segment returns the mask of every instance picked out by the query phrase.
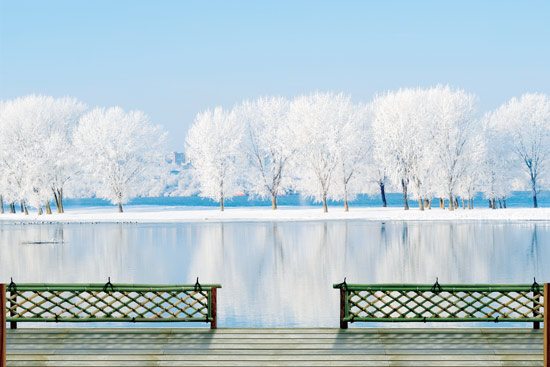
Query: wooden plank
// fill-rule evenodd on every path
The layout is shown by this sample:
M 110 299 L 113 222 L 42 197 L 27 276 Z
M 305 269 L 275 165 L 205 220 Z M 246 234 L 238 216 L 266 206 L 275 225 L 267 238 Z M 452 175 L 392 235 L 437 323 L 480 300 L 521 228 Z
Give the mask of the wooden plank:
M 543 362 L 542 344 L 543 334 L 541 330 L 511 328 L 433 329 L 364 328 L 343 330 L 323 328 L 319 329 L 220 329 L 213 331 L 206 329 L 168 328 L 78 329 L 56 328 L 30 329 L 8 330 L 8 366 L 217 366 L 458 366 L 540 366 Z
M 411 362 L 430 362 L 443 361 L 468 362 L 477 361 L 479 366 L 485 365 L 485 362 L 506 362 L 510 363 L 514 362 L 518 364 L 525 363 L 531 363 L 541 367 L 543 363 L 542 356 L 538 359 L 523 355 L 510 357 L 506 356 L 501 356 L 491 359 L 487 359 L 477 356 L 470 358 L 449 358 L 446 356 L 436 356 L 439 358 L 429 359 L 422 355 L 418 355 L 414 358 L 393 359 L 383 355 L 379 355 L 375 358 L 353 359 L 343 355 L 331 355 L 324 359 L 320 359 L 314 362 L 323 362 L 329 365 L 338 365 L 338 362 L 370 362 L 403 364 Z M 177 354 L 154 355 L 144 354 L 136 355 L 127 353 L 118 355 L 96 355 L 88 361 L 97 361 L 104 360 L 111 361 L 112 365 L 116 366 L 118 361 L 151 360 L 155 360 L 159 362 L 175 361 L 186 362 L 215 362 L 228 360 L 228 355 L 222 356 L 222 355 L 211 358 L 199 358 L 200 354 L 196 358 L 186 359 L 185 355 Z M 298 360 L 290 358 L 292 355 L 286 356 L 283 360 L 279 354 L 268 354 L 260 356 L 260 358 L 239 358 L 244 355 L 231 354 L 229 360 L 232 361 L 256 361 L 258 366 L 262 365 L 261 361 L 271 361 L 275 360 L 294 361 L 298 362 Z M 72 358 L 60 359 L 49 355 L 46 359 L 42 355 L 37 358 L 20 359 L 19 356 L 9 357 L 8 362 L 10 367 L 14 361 L 48 361 L 52 362 L 57 360 L 72 361 L 84 361 L 87 355 L 73 355 Z M 299 355 L 304 357 L 300 361 L 311 361 L 311 355 Z M 130 356 L 133 358 L 125 358 L 125 356 Z

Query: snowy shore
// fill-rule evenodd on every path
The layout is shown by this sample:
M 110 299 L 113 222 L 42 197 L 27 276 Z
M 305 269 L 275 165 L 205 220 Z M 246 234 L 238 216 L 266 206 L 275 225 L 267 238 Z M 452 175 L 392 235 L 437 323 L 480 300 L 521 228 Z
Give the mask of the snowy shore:
M 342 208 L 332 207 L 328 213 L 323 213 L 320 208 L 282 207 L 276 211 L 266 207 L 244 208 L 228 208 L 223 212 L 213 208 L 192 208 L 157 206 L 129 206 L 124 213 L 118 213 L 114 207 L 104 207 L 84 208 L 69 210 L 63 214 L 43 215 L 39 216 L 35 213 L 25 215 L 21 213 L 0 215 L 0 222 L 9 223 L 125 223 L 156 223 L 244 221 L 301 221 L 334 220 L 405 221 L 546 221 L 550 223 L 550 208 L 516 208 L 492 210 L 483 208 L 471 210 L 458 209 L 452 212 L 446 210 L 436 209 L 421 211 L 417 209 L 406 211 L 401 208 L 351 208 L 349 212 L 344 212 Z

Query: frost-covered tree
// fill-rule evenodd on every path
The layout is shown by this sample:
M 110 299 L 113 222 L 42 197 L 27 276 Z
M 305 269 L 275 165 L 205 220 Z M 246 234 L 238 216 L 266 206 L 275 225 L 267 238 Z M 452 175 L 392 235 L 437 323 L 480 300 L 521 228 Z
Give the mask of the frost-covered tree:
M 242 154 L 243 130 L 234 113 L 228 112 L 218 107 L 213 110 L 207 110 L 198 114 L 188 133 L 185 145 L 186 156 L 192 167 L 194 178 L 197 182 L 200 196 L 212 199 L 220 203 L 220 210 L 224 210 L 225 200 L 232 197 L 241 189 L 239 181 L 243 159 Z
M 424 199 L 429 191 L 429 186 L 425 181 L 429 176 L 428 168 L 430 155 L 427 149 L 427 131 L 426 92 L 420 89 L 403 89 L 377 96 L 372 104 L 373 112 L 372 133 L 373 131 L 375 157 L 379 165 L 386 168 L 388 174 L 394 185 L 402 188 L 404 207 L 405 211 L 409 209 L 408 198 L 411 187 L 419 202 L 420 208 L 424 209 Z
M 342 136 L 339 131 L 350 118 L 349 114 L 352 111 L 350 97 L 343 94 L 325 93 L 314 93 L 314 94 L 297 97 L 292 101 L 290 109 L 291 121 L 296 127 L 294 144 L 298 149 L 295 161 L 295 174 L 297 178 L 297 186 L 300 192 L 307 196 L 311 197 L 318 202 L 322 202 L 324 212 L 328 212 L 327 201 L 335 184 L 336 171 L 338 167 L 340 156 L 338 149 Z
M 289 102 L 281 97 L 272 97 L 270 98 L 262 98 L 252 101 L 246 101 L 235 108 L 233 112 L 238 122 L 243 125 L 244 137 L 244 153 L 246 161 L 246 167 L 243 171 L 247 190 L 252 196 L 271 199 L 273 209 L 277 209 L 277 196 L 286 194 L 292 183 L 288 170 L 290 160 L 297 150 L 291 143 L 294 133 L 293 126 L 290 122 L 289 115 Z
M 466 168 L 459 178 L 456 190 L 457 195 L 462 198 L 463 206 L 465 209 L 466 205 L 469 209 L 473 209 L 474 205 L 474 197 L 483 187 L 483 180 L 486 169 L 485 163 L 487 158 L 487 154 L 485 142 L 485 137 L 482 130 L 478 128 L 472 138 L 464 152 L 464 156 L 462 157 L 463 163 Z
M 533 200 L 533 207 L 538 207 L 537 195 L 541 187 L 541 177 L 544 177 L 550 157 L 550 98 L 543 94 L 525 94 L 519 98 L 513 98 L 488 116 L 491 126 L 502 133 L 503 138 L 510 141 L 517 161 L 521 166 L 527 177 L 527 181 L 531 191 Z
M 506 136 L 505 132 L 501 130 L 495 120 L 491 118 L 491 113 L 488 113 L 483 119 L 483 137 L 485 152 L 483 159 L 479 162 L 478 167 L 480 171 L 481 190 L 488 201 L 491 208 L 496 209 L 498 201 L 505 201 L 510 194 L 514 185 L 514 177 L 519 173 L 519 166 L 515 161 L 512 143 Z
M 434 168 L 441 187 L 449 200 L 449 209 L 454 210 L 455 196 L 460 180 L 470 167 L 468 166 L 471 161 L 469 158 L 480 145 L 475 138 L 482 130 L 478 128 L 479 124 L 474 115 L 475 111 L 475 96 L 462 90 L 454 90 L 447 86 L 436 86 L 427 91 L 426 107 L 428 114 L 427 124 L 432 125 L 427 129 L 430 133 L 431 143 L 429 147 L 430 154 L 435 158 Z
M 337 163 L 334 178 L 334 184 L 330 192 L 330 198 L 336 200 L 342 200 L 344 203 L 344 210 L 349 212 L 349 201 L 354 200 L 363 188 L 363 181 L 365 177 L 367 169 L 367 163 L 372 153 L 372 140 L 369 135 L 370 134 L 367 107 L 360 105 L 353 105 L 349 98 L 336 107 L 339 109 L 337 118 L 334 122 L 336 125 L 336 135 L 333 142 L 336 155 Z
M 164 159 L 162 150 L 165 134 L 160 127 L 152 124 L 147 116 L 142 111 L 132 111 L 126 112 L 119 107 L 106 108 L 96 108 L 85 114 L 80 120 L 79 125 L 74 134 L 74 144 L 81 159 L 83 171 L 82 179 L 86 177 L 92 180 L 95 195 L 109 200 L 118 207 L 119 212 L 123 212 L 123 204 L 133 197 L 147 194 L 155 184 Z
M 0 152 L 0 164 L 8 176 L 5 186 L 12 191 L 10 195 L 13 200 L 21 201 L 25 212 L 27 204 L 35 206 L 41 214 L 43 204 L 47 212 L 51 214 L 50 199 L 53 193 L 59 212 L 62 212 L 63 189 L 77 168 L 75 157 L 72 153 L 71 134 L 79 117 L 85 109 L 85 105 L 73 98 L 56 98 L 45 96 L 31 95 L 4 102 L 0 114 L 1 145 Z

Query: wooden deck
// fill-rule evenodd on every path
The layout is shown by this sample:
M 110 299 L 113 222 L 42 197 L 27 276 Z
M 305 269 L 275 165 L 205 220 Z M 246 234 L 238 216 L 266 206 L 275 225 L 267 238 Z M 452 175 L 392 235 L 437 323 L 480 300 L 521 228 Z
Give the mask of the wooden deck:
M 335 329 L 220 329 L 216 330 L 179 328 L 85 328 L 51 328 L 31 329 L 21 328 L 17 330 L 7 330 L 7 366 L 14 366 L 260 366 L 543 366 L 543 335 L 540 330 L 491 328 L 431 329 L 387 328 L 383 329 L 369 328 L 343 330 Z

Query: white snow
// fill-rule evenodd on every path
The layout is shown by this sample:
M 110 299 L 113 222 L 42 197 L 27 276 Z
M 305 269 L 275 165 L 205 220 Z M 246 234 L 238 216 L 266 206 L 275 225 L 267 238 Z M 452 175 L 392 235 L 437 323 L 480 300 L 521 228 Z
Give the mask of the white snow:
M 352 208 L 347 213 L 341 208 L 330 207 L 328 213 L 323 213 L 321 207 L 280 207 L 276 212 L 267 207 L 255 208 L 228 208 L 223 212 L 214 207 L 202 208 L 192 208 L 157 206 L 127 206 L 125 213 L 117 213 L 115 207 L 99 207 L 68 210 L 63 214 L 56 214 L 39 216 L 33 212 L 27 216 L 21 213 L 0 215 L 0 222 L 39 223 L 59 222 L 66 223 L 94 223 L 98 222 L 115 223 L 167 223 L 192 222 L 272 221 L 304 221 L 337 220 L 398 221 L 545 221 L 550 223 L 550 208 L 537 208 L 481 209 L 465 210 L 461 209 L 453 211 L 434 209 L 422 211 L 415 209 L 406 211 L 401 208 Z

